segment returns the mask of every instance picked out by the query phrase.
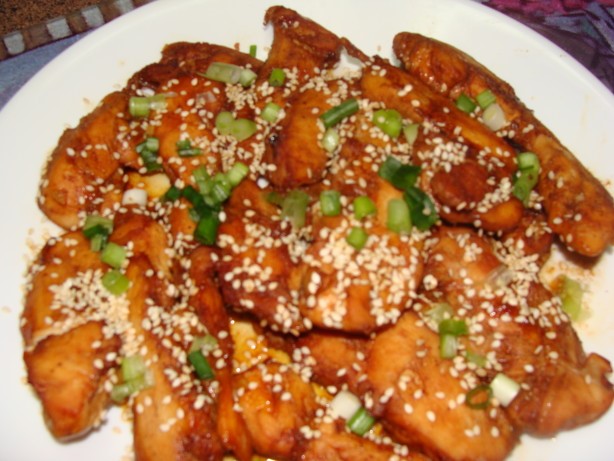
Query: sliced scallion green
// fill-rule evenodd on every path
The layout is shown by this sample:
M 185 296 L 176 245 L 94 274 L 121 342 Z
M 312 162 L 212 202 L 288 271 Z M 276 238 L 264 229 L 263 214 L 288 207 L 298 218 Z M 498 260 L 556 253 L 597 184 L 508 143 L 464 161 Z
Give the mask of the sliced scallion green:
M 199 379 L 206 380 L 213 379 L 215 375 L 207 359 L 200 350 L 194 350 L 188 354 L 188 359 L 192 365 L 196 374 Z
M 373 215 L 377 212 L 377 208 L 375 204 L 371 198 L 367 196 L 358 196 L 353 200 L 353 204 L 354 214 L 355 218 L 359 220 L 371 215 Z
M 409 209 L 405 201 L 401 199 L 392 199 L 388 201 L 387 208 L 387 220 L 386 224 L 388 229 L 395 233 L 404 234 L 411 232 L 412 226 Z
M 560 284 L 560 289 L 558 293 L 561 300 L 561 306 L 563 311 L 567 313 L 573 322 L 579 319 L 582 312 L 582 300 L 584 292 L 581 284 L 577 281 L 565 275 L 564 274 L 559 282 Z
M 457 336 L 450 334 L 441 334 L 440 337 L 440 357 L 446 359 L 450 359 L 456 357 L 458 347 L 458 343 Z
M 439 217 L 435 205 L 429 195 L 417 187 L 408 187 L 403 196 L 410 209 L 410 214 L 413 225 L 420 230 L 427 230 L 439 221 Z
M 482 110 L 486 109 L 489 106 L 496 101 L 496 97 L 493 92 L 489 89 L 485 89 L 476 96 L 476 101 Z
M 374 426 L 375 422 L 375 418 L 362 406 L 351 418 L 347 420 L 347 425 L 350 430 L 357 435 L 362 436 L 368 432 Z
M 239 82 L 243 68 L 237 65 L 220 62 L 213 62 L 208 67 L 203 76 L 212 80 L 224 83 L 235 84 Z
M 381 109 L 374 112 L 372 119 L 372 123 L 380 129 L 386 134 L 392 138 L 396 138 L 400 135 L 402 128 L 402 118 L 400 113 L 393 109 Z
M 220 223 L 218 212 L 209 208 L 204 208 L 200 210 L 200 218 L 194 231 L 194 238 L 200 243 L 204 245 L 213 245 L 216 243 L 218 230 Z
M 282 208 L 281 213 L 282 218 L 289 220 L 295 230 L 301 228 L 305 225 L 306 219 L 306 213 L 310 198 L 308 194 L 300 190 L 291 190 L 284 198 L 281 205 Z
M 284 70 L 280 68 L 274 68 L 271 72 L 268 81 L 270 85 L 274 87 L 278 87 L 282 86 L 285 82 L 286 76 L 286 74 Z
M 102 280 L 102 284 L 111 294 L 116 295 L 120 295 L 126 292 L 130 286 L 130 282 L 128 278 L 117 269 L 112 269 L 103 275 Z
M 356 113 L 359 109 L 359 105 L 357 99 L 353 98 L 347 100 L 323 113 L 320 117 L 326 129 L 335 125 L 344 119 Z
M 397 188 L 404 191 L 414 186 L 419 176 L 421 171 L 421 167 L 414 165 L 404 164 L 399 166 L 393 174 L 390 180 L 391 184 Z
M 202 154 L 202 150 L 197 147 L 193 147 L 190 139 L 187 138 L 176 141 L 176 147 L 178 155 L 182 157 L 188 157 L 197 156 Z
M 341 203 L 340 199 L 341 195 L 339 191 L 331 190 L 321 191 L 320 198 L 320 206 L 323 216 L 338 216 L 341 212 Z
M 254 58 L 256 57 L 257 53 L 257 45 L 253 44 L 251 44 L 249 50 L 249 55 Z
M 164 200 L 167 201 L 173 202 L 177 200 L 181 197 L 181 189 L 176 186 L 172 185 L 165 193 L 164 196 Z
M 273 102 L 269 102 L 263 109 L 260 115 L 262 119 L 268 122 L 272 123 L 276 122 L 278 118 L 281 111 L 281 106 Z
M 480 384 L 468 392 L 465 397 L 465 404 L 473 409 L 486 409 L 490 405 L 490 401 L 492 397 L 493 392 L 490 386 L 484 384 Z
M 120 268 L 125 260 L 127 254 L 126 250 L 123 246 L 116 244 L 112 242 L 109 242 L 102 251 L 100 255 L 101 261 L 116 269 Z
M 408 144 L 413 145 L 415 142 L 417 138 L 419 130 L 420 125 L 417 123 L 410 123 L 412 124 L 405 125 L 403 128 L 403 133 L 405 137 Z
M 385 160 L 380 166 L 378 171 L 378 175 L 385 180 L 391 182 L 393 177 L 396 172 L 402 165 L 400 161 L 394 157 L 388 156 Z
M 452 319 L 443 319 L 438 326 L 438 331 L 441 336 L 447 334 L 455 336 L 467 335 L 469 331 L 467 324 L 464 320 Z
M 347 243 L 355 249 L 360 251 L 366 244 L 368 239 L 368 235 L 366 231 L 360 227 L 356 226 L 351 228 L 346 238 Z
M 249 171 L 248 166 L 241 162 L 235 162 L 228 172 L 227 171 L 226 176 L 231 186 L 231 187 L 235 187 L 248 175 Z
M 473 113 L 477 106 L 473 100 L 469 96 L 463 93 L 455 100 L 456 107 L 466 113 Z

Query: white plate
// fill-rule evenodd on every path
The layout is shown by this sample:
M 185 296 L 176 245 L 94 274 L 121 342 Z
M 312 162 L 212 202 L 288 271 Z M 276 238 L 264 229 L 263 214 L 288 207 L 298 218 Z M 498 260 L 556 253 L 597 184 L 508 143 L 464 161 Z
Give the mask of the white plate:
M 41 229 L 42 217 L 34 205 L 40 169 L 64 128 L 73 125 L 107 93 L 122 86 L 130 75 L 144 65 L 157 60 L 163 45 L 177 40 L 204 41 L 232 46 L 238 42 L 244 51 L 252 44 L 258 44 L 259 57 L 263 57 L 272 34 L 262 26 L 264 12 L 272 0 L 160 0 L 119 18 L 83 39 L 44 68 L 12 99 L 0 114 L 0 197 L 4 197 L 0 206 L 0 397 L 0 459 L 13 461 L 46 460 L 119 460 L 129 451 L 130 433 L 118 411 L 112 411 L 101 429 L 78 443 L 58 444 L 49 435 L 43 424 L 39 402 L 24 383 L 21 342 L 18 326 L 29 229 Z M 339 35 L 347 37 L 367 53 L 390 56 L 393 34 L 404 30 L 420 32 L 448 42 L 468 52 L 512 84 L 521 98 L 602 180 L 614 180 L 614 131 L 614 97 L 600 82 L 561 50 L 521 25 L 474 2 L 459 0 L 392 0 L 376 2 L 372 0 L 289 0 L 282 3 L 314 19 Z M 614 412 L 610 412 L 594 425 L 559 435 L 555 441 L 525 439 L 512 457 L 513 461 L 542 460 L 612 459 L 614 451 Z M 614 311 L 611 306 L 612 292 L 605 279 L 614 275 L 614 256 L 610 251 L 595 268 L 595 282 L 589 300 L 594 314 L 579 330 L 587 350 L 596 351 L 614 361 Z

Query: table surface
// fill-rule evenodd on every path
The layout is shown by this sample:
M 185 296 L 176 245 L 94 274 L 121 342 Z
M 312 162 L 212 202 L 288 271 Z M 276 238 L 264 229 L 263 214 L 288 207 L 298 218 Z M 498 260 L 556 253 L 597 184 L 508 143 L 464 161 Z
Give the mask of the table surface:
M 500 11 L 527 25 L 552 41 L 573 56 L 586 67 L 612 91 L 614 91 L 614 0 L 474 0 Z M 61 52 L 91 32 L 83 32 L 25 52 L 0 62 L 0 111 L 15 93 L 34 75 Z

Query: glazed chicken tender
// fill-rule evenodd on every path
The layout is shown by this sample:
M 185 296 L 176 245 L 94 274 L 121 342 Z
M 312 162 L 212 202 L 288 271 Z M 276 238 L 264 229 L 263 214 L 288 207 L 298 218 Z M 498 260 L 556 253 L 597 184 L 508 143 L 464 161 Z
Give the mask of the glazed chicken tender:
M 38 206 L 62 230 L 43 245 L 29 269 L 21 325 L 28 382 L 40 400 L 46 425 L 57 440 L 80 438 L 104 423 L 107 410 L 118 406 L 131 424 L 135 460 L 365 460 L 420 460 L 495 461 L 510 458 L 523 433 L 546 438 L 595 421 L 612 407 L 611 363 L 598 354 L 585 351 L 573 325 L 581 306 L 579 284 L 562 272 L 562 290 L 546 282 L 542 273 L 559 242 L 585 256 L 599 256 L 609 247 L 613 233 L 612 199 L 598 182 L 516 98 L 508 85 L 456 49 L 407 33 L 398 34 L 393 45 L 403 68 L 379 56 L 370 57 L 343 38 L 288 8 L 276 6 L 267 9 L 263 22 L 274 31 L 271 47 L 248 54 L 222 45 L 180 42 L 166 45 L 159 62 L 148 65 L 60 137 L 42 176 Z M 506 117 L 506 128 L 492 129 L 482 109 L 464 110 L 455 100 L 462 92 L 471 101 L 488 88 Z

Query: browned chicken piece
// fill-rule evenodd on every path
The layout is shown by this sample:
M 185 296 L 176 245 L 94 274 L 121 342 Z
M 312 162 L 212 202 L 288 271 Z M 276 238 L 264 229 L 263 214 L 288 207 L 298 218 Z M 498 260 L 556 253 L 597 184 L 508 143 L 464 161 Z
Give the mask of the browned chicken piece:
M 128 96 L 120 92 L 109 94 L 94 111 L 82 119 L 76 128 L 68 129 L 61 137 L 46 166 L 41 183 L 38 204 L 43 213 L 54 222 L 66 230 L 79 225 L 81 212 L 101 212 L 101 205 L 106 202 L 103 197 L 107 195 L 106 204 L 111 206 L 121 199 L 121 178 L 116 174 L 120 163 L 114 154 L 128 149 L 117 137 L 119 132 L 128 129 L 128 122 L 117 115 L 126 112 L 128 103 Z
M 198 323 L 196 314 L 180 306 L 174 306 L 166 294 L 168 284 L 163 279 L 150 274 L 154 270 L 145 256 L 138 255 L 131 258 L 126 274 L 131 283 L 127 296 L 129 307 L 128 321 L 132 332 L 132 341 L 124 346 L 127 355 L 140 354 L 155 385 L 138 392 L 132 399 L 134 426 L 134 443 L 135 459 L 144 461 L 161 459 L 194 460 L 200 459 L 221 460 L 225 451 L 215 429 L 213 398 L 207 384 L 199 382 L 186 358 L 193 338 L 206 333 L 205 329 Z
M 279 331 L 297 333 L 306 329 L 296 303 L 296 291 L 299 283 L 295 281 L 296 263 L 292 259 L 290 246 L 292 242 L 289 223 L 279 219 L 279 210 L 265 199 L 266 192 L 262 191 L 253 182 L 245 180 L 235 189 L 226 209 L 226 219 L 219 227 L 218 242 L 220 249 L 220 259 L 217 265 L 219 276 L 218 280 L 225 304 L 234 309 L 254 315 L 262 322 Z
M 516 170 L 515 155 L 509 145 L 477 120 L 469 116 L 456 107 L 448 98 L 434 91 L 417 78 L 381 59 L 377 59 L 364 69 L 360 81 L 363 97 L 383 103 L 386 107 L 397 110 L 402 116 L 419 123 L 426 122 L 437 125 L 440 130 L 452 138 L 462 137 L 465 143 L 481 156 L 482 160 L 490 170 L 507 171 L 509 175 Z
M 330 423 L 321 423 L 314 431 L 316 435 L 308 439 L 301 459 L 307 459 L 313 461 L 387 461 L 391 459 L 402 461 L 410 460 L 423 461 L 429 460 L 425 456 L 415 453 L 405 453 L 406 450 L 400 449 L 381 443 L 353 434 L 345 429 L 345 424 L 340 419 Z
M 473 409 L 463 403 L 468 389 L 462 379 L 455 377 L 453 362 L 442 359 L 439 353 L 439 339 L 437 334 L 423 327 L 418 316 L 412 312 L 407 312 L 393 327 L 377 336 L 374 341 L 367 359 L 366 371 L 368 383 L 372 390 L 372 413 L 379 418 L 386 429 L 400 442 L 419 447 L 427 454 L 437 459 L 464 460 L 502 460 L 510 453 L 517 441 L 517 433 L 505 414 L 499 410 L 486 411 Z
M 522 218 L 518 226 L 512 231 L 503 233 L 501 240 L 509 247 L 515 247 L 522 251 L 526 256 L 535 255 L 540 256 L 536 262 L 541 266 L 546 262 L 551 253 L 551 248 L 554 241 L 554 236 L 546 221 L 546 217 L 541 213 L 525 210 Z
M 21 332 L 28 349 L 50 334 L 59 334 L 83 322 L 77 313 L 88 308 L 86 291 L 92 290 L 91 286 L 95 278 L 100 276 L 105 265 L 101 262 L 98 254 L 90 249 L 90 244 L 81 231 L 73 231 L 49 240 L 41 251 L 34 264 L 30 267 L 29 282 L 26 287 L 25 303 L 21 323 Z
M 217 338 L 219 349 L 222 353 L 219 358 L 224 360 L 225 366 L 216 370 L 216 379 L 219 384 L 216 406 L 217 432 L 226 449 L 231 452 L 241 461 L 251 461 L 253 452 L 252 443 L 245 423 L 239 413 L 235 411 L 235 403 L 233 390 L 232 377 L 234 366 L 233 360 L 234 348 L 233 339 L 229 333 L 230 327 L 230 319 L 225 307 L 216 281 L 215 264 L 219 257 L 216 250 L 201 246 L 192 252 L 189 257 L 190 264 L 189 275 L 197 291 L 190 297 L 190 303 L 196 311 L 201 321 L 212 335 Z
M 275 169 L 268 176 L 273 185 L 286 190 L 316 183 L 321 181 L 326 172 L 326 167 L 330 156 L 318 141 L 322 134 L 322 129 L 318 122 L 319 116 L 332 106 L 328 101 L 330 97 L 326 92 L 320 89 L 310 89 L 295 95 L 288 100 L 285 106 L 285 116 L 278 125 L 279 129 L 268 138 L 266 160 L 275 165 Z
M 608 361 L 595 354 L 585 355 L 567 316 L 562 312 L 559 301 L 540 284 L 538 276 L 540 253 L 525 256 L 513 241 L 511 247 L 498 243 L 493 244 L 470 229 L 442 228 L 431 242 L 424 278 L 425 293 L 438 302 L 445 302 L 451 306 L 456 317 L 466 320 L 469 328 L 469 337 L 460 338 L 465 350 L 481 356 L 484 362 L 480 375 L 488 381 L 501 371 L 524 386 L 506 411 L 519 430 L 541 436 L 551 436 L 560 431 L 593 421 L 610 408 L 614 394 L 607 375 L 612 371 Z M 467 367 L 466 359 L 460 354 L 453 360 Z
M 104 334 L 104 322 L 89 322 L 78 326 L 65 333 L 48 337 L 38 342 L 34 348 L 23 353 L 28 373 L 28 380 L 41 400 L 46 423 L 54 437 L 63 441 L 82 436 L 98 424 L 103 413 L 110 403 L 109 393 L 104 389 L 104 383 L 108 382 L 110 369 L 116 365 L 114 360 L 108 361 L 109 356 L 116 357 L 121 343 L 117 336 Z
M 441 206 L 441 217 L 446 221 L 453 224 L 471 224 L 489 231 L 504 231 L 513 230 L 519 223 L 523 215 L 524 208 L 521 202 L 515 197 L 511 195 L 511 182 L 507 181 L 507 187 L 503 189 L 489 181 L 488 170 L 476 161 L 466 160 L 465 162 L 452 166 L 449 170 L 441 169 L 435 173 L 430 183 L 430 187 L 434 198 Z
M 567 246 L 580 254 L 588 256 L 599 256 L 614 240 L 614 201 L 605 188 L 574 156 L 534 115 L 517 97 L 512 87 L 471 57 L 450 45 L 417 34 L 405 32 L 395 36 L 393 47 L 395 53 L 408 72 L 436 91 L 455 99 L 462 93 L 475 97 L 488 88 L 495 96 L 506 117 L 508 125 L 503 128 L 507 133 L 514 132 L 513 142 L 534 153 L 539 157 L 541 169 L 537 190 L 543 198 L 549 225 Z
M 270 361 L 251 368 L 235 376 L 233 380 L 238 409 L 244 421 L 256 452 L 264 456 L 283 459 L 291 458 L 292 453 L 297 449 L 303 428 L 308 427 L 318 407 L 315 394 L 310 384 L 305 382 L 291 367 Z

